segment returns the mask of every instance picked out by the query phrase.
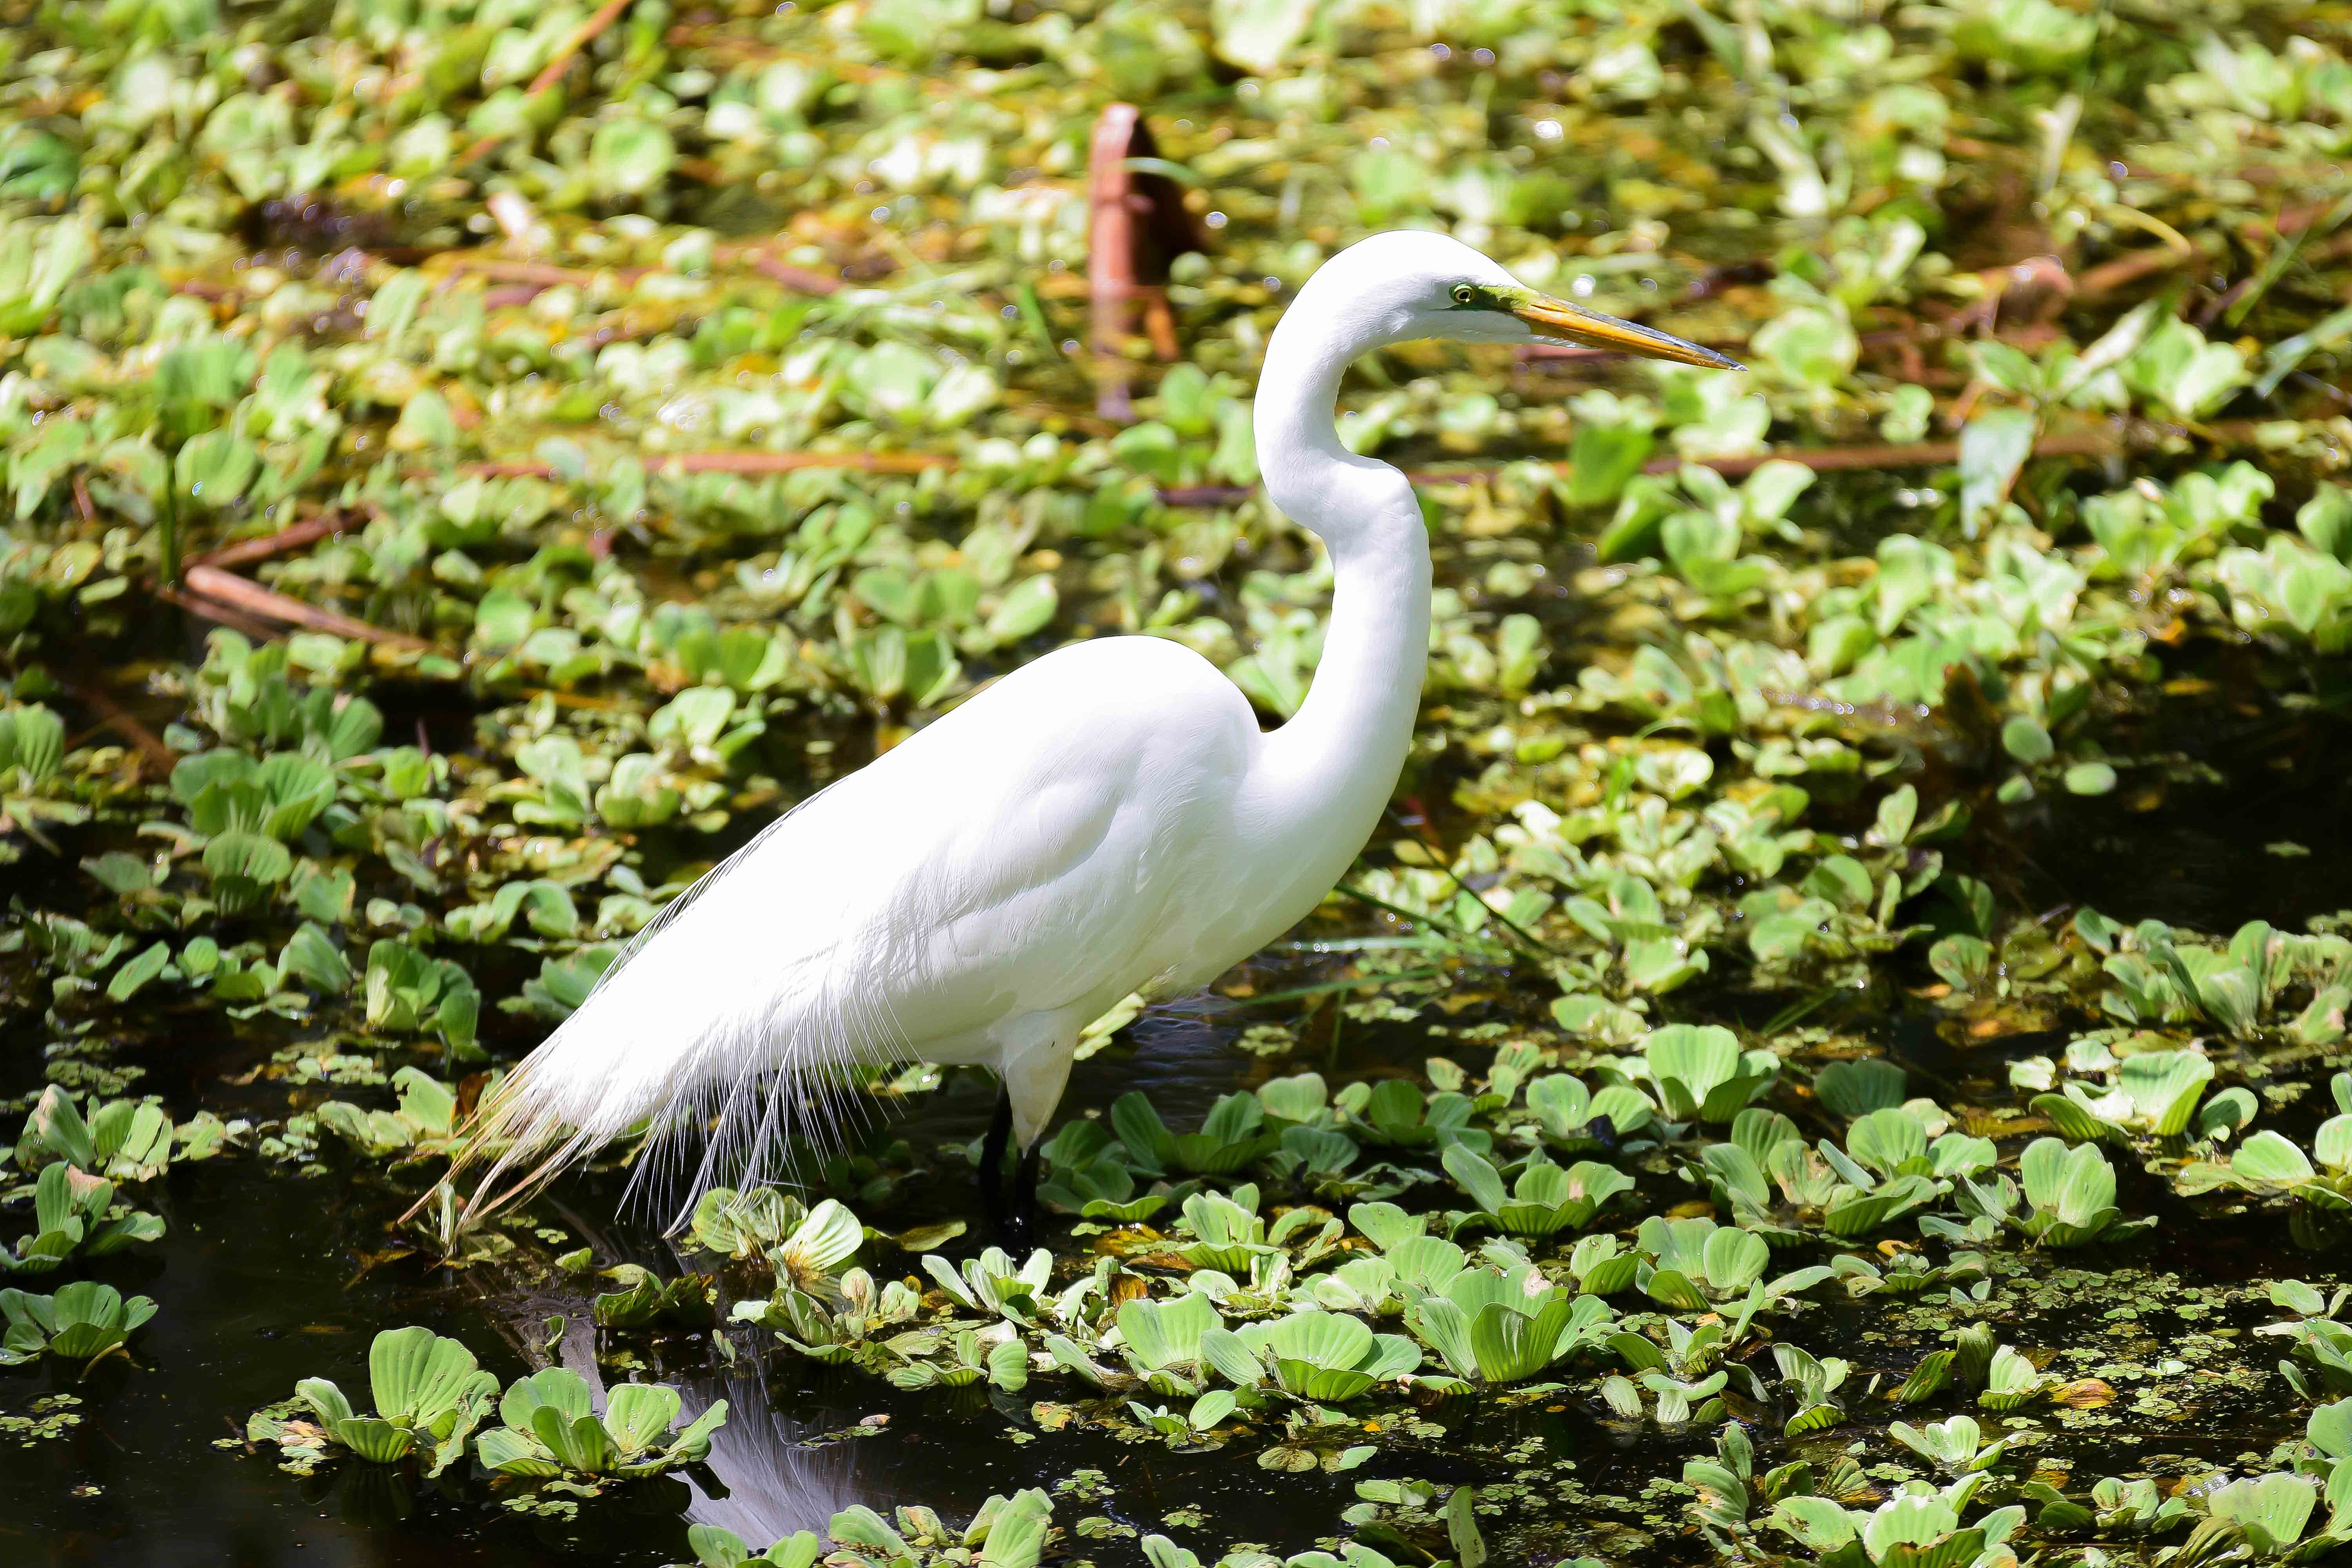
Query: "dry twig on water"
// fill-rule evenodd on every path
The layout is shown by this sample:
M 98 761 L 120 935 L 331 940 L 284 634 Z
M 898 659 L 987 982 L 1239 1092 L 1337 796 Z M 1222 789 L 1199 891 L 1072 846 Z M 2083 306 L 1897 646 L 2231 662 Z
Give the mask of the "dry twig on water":
M 911 474 L 954 465 L 954 458 L 944 454 L 917 453 L 750 452 L 698 452 L 648 456 L 644 461 L 653 472 L 671 468 L 683 472 L 721 472 L 746 475 L 777 474 L 813 468 L 845 468 L 875 473 Z M 551 464 L 529 461 L 469 463 L 457 470 L 467 477 L 556 479 L 559 475 Z
M 191 569 L 198 567 L 227 568 L 268 559 L 303 548 L 341 531 L 350 521 L 337 512 L 298 523 L 266 536 L 227 544 L 190 558 L 185 564 Z
M 218 567 L 195 564 L 184 574 L 184 588 L 191 597 L 225 605 L 256 618 L 334 634 L 351 639 L 415 651 L 434 651 L 434 645 L 418 638 L 383 628 L 279 594 Z

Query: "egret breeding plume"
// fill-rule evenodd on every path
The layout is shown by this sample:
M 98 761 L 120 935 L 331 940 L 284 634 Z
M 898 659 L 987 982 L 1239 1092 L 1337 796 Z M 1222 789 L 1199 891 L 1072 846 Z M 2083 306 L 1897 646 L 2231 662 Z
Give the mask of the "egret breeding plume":
M 1326 544 L 1336 582 L 1328 628 L 1308 696 L 1288 723 L 1263 732 L 1245 697 L 1210 662 L 1179 643 L 1139 635 L 1079 642 L 1019 668 L 872 763 L 795 807 L 669 905 L 616 961 L 584 1003 L 485 1100 L 469 1147 L 491 1162 L 473 1205 L 478 1213 L 646 1122 L 655 1131 L 656 1163 L 678 1137 L 708 1136 L 691 1184 L 696 1193 L 794 1134 L 832 1134 L 845 1068 L 909 1059 L 990 1068 L 1003 1085 L 982 1162 L 982 1192 L 999 1227 L 1026 1230 L 1040 1139 L 1061 1098 L 1082 1029 L 1130 993 L 1173 995 L 1197 988 L 1306 916 L 1342 876 L 1372 832 L 1399 777 L 1414 727 L 1430 628 L 1432 569 L 1421 510 L 1402 472 L 1345 448 L 1334 430 L 1337 393 L 1349 363 L 1378 348 L 1423 338 L 1510 344 L 1549 339 L 1695 365 L 1739 368 L 1713 351 L 1530 290 L 1478 252 L 1441 235 L 1392 232 L 1335 255 L 1306 283 L 1270 340 L 1254 407 L 1257 455 L 1268 496 Z M 1007 1140 L 1021 1154 L 1010 1195 L 1003 1188 Z

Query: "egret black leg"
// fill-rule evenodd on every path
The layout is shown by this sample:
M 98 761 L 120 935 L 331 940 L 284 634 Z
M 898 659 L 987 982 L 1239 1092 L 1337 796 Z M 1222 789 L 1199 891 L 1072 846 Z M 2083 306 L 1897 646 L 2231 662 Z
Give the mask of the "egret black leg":
M 1037 1217 L 1037 1191 L 1041 1156 L 1040 1146 L 1034 1144 L 1022 1154 L 1013 1176 L 1010 1199 L 997 1226 L 1004 1247 L 1016 1255 L 1016 1261 L 1033 1247 Z
M 992 1119 L 983 1142 L 978 1175 L 983 1210 L 993 1228 L 1002 1231 L 1006 1218 L 1003 1186 L 1003 1162 L 1012 1130 L 1013 1108 L 1009 1090 L 1001 1087 Z

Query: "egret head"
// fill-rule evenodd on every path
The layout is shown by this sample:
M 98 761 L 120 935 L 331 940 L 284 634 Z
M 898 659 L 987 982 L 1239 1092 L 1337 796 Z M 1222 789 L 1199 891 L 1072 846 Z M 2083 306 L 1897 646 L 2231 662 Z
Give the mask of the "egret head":
M 1641 325 L 1625 321 L 1528 289 L 1486 256 L 1444 235 L 1402 230 L 1372 237 L 1336 255 L 1309 279 L 1294 309 L 1347 322 L 1356 353 L 1390 343 L 1434 338 L 1476 342 L 1527 342 L 1549 341 L 1710 368 L 1745 368 L 1720 353 Z

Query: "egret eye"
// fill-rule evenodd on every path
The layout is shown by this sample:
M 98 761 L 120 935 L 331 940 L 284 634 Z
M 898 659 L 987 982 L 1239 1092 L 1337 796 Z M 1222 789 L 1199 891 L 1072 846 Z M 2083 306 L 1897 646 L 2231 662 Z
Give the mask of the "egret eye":
M 1462 283 L 1455 286 L 1451 291 L 1453 300 L 1457 305 L 1467 306 L 1475 301 L 1477 292 L 1475 287 L 1467 283 Z

